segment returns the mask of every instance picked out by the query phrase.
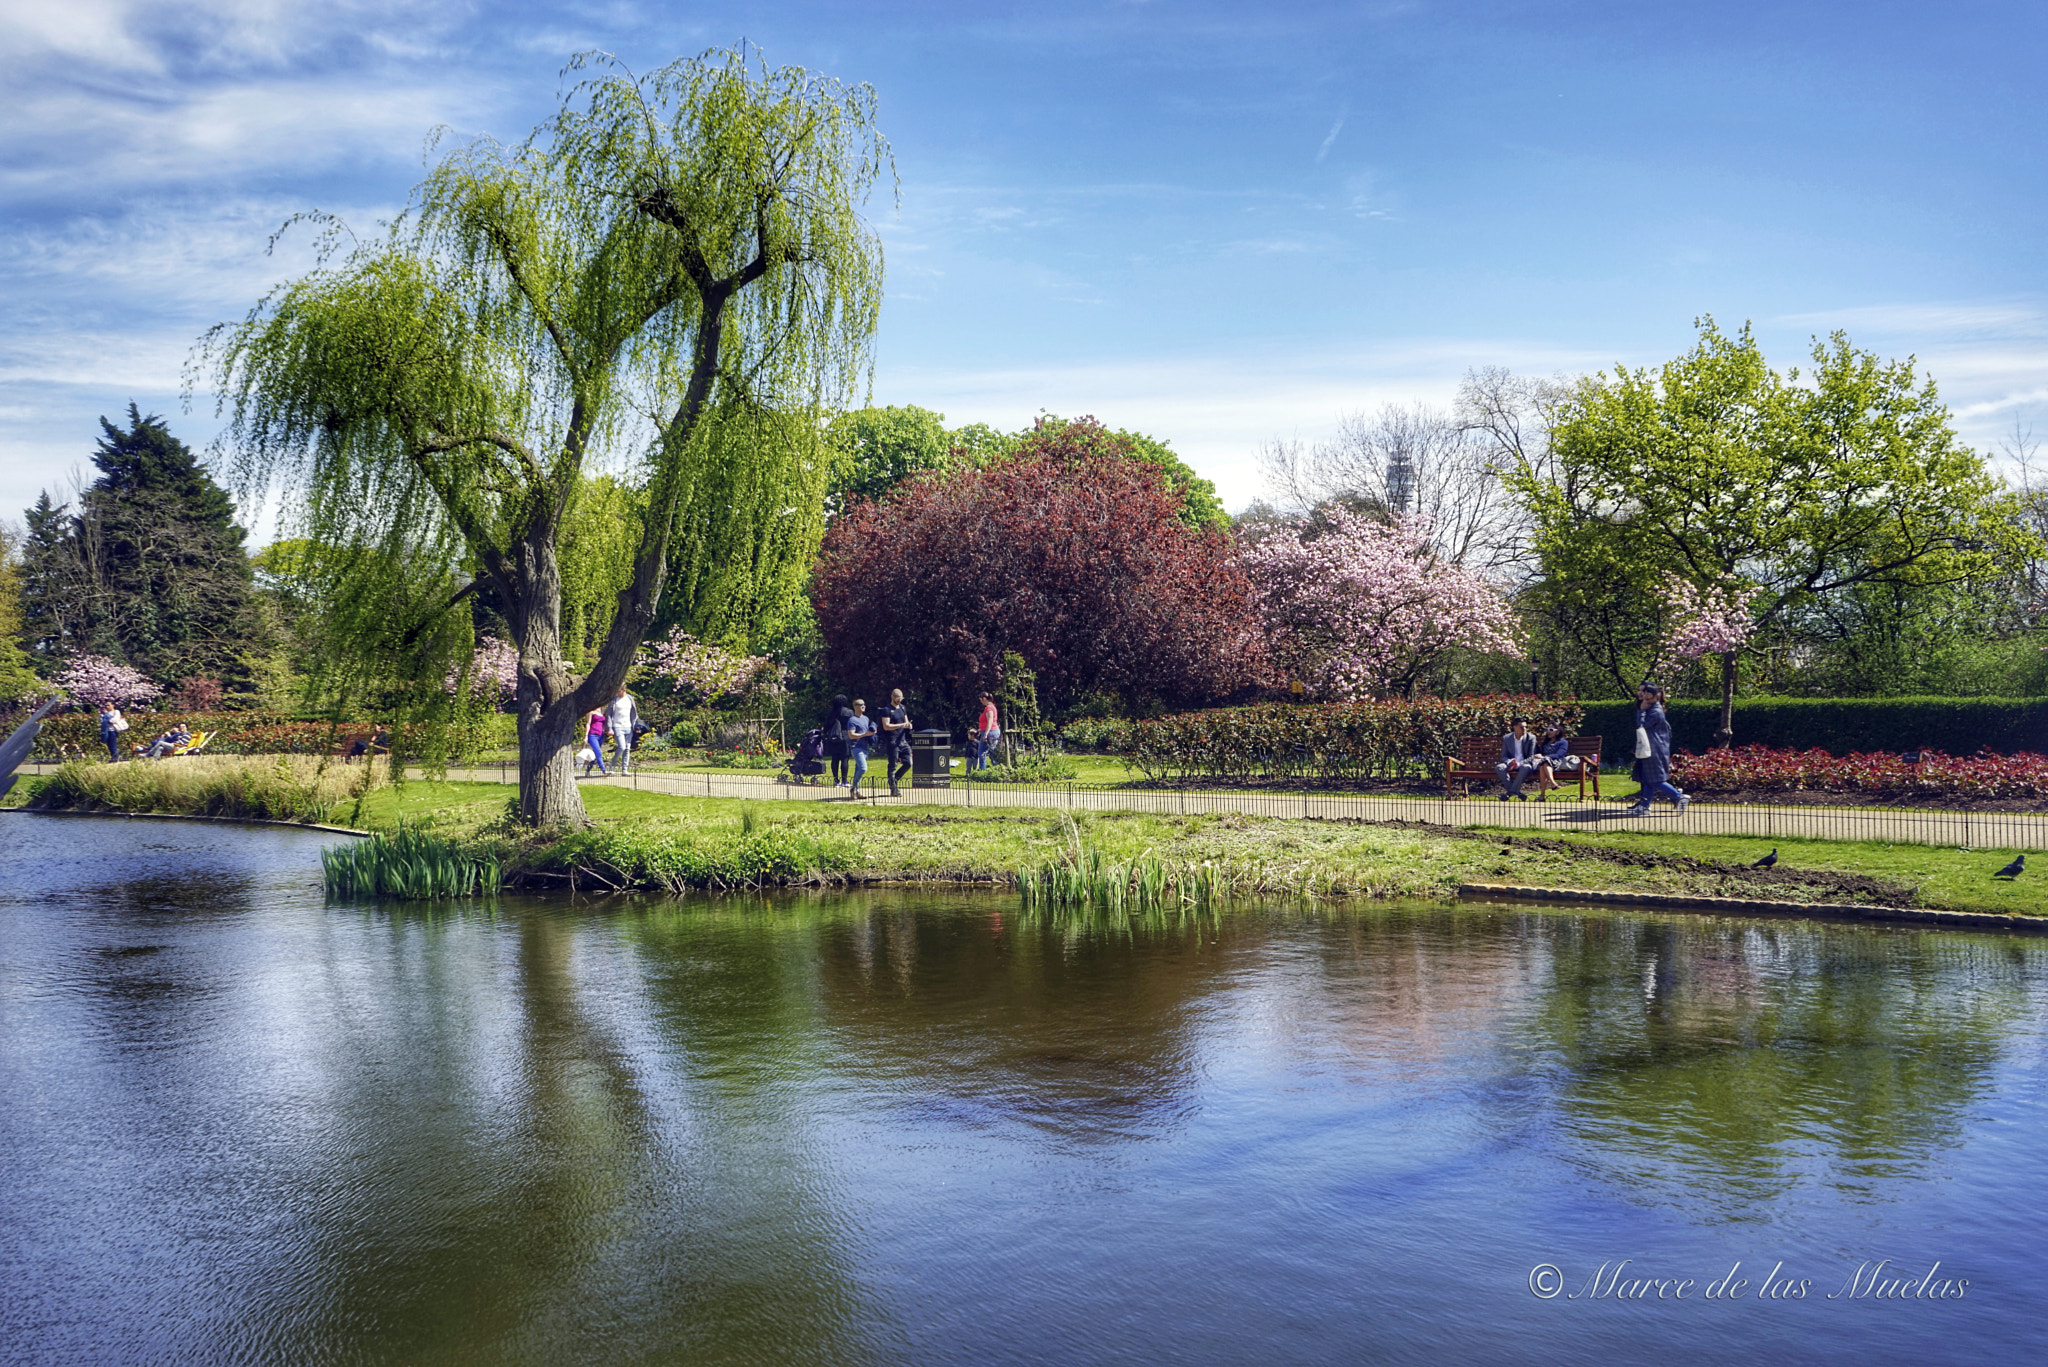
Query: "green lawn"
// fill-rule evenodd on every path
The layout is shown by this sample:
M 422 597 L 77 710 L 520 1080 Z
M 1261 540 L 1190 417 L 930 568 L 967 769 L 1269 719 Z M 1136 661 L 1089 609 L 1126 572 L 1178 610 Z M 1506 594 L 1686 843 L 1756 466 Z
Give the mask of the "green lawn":
M 1447 898 L 1463 882 L 1769 898 L 1788 901 L 1859 900 L 1800 884 L 1798 875 L 1819 871 L 1863 875 L 1918 890 L 1921 905 L 2048 916 L 2048 877 L 2003 882 L 1989 877 L 2012 853 L 1895 844 L 1672 835 L 1652 832 L 1589 833 L 1532 840 L 1484 831 L 1479 839 L 1353 822 L 1274 820 L 1227 813 L 1184 817 L 1158 814 L 943 809 L 679 797 L 612 787 L 583 788 L 585 808 L 601 826 L 629 826 L 652 837 L 714 844 L 735 837 L 749 808 L 758 827 L 829 840 L 851 852 L 851 870 L 866 876 L 989 878 L 1059 856 L 1079 842 L 1118 860 L 1149 856 L 1176 861 L 1209 860 L 1256 873 L 1259 884 L 1275 890 L 1307 888 L 1373 896 Z M 503 820 L 509 794 L 501 785 L 413 781 L 401 789 L 381 788 L 335 814 L 336 821 L 386 830 L 402 819 L 457 837 L 479 835 Z M 1781 873 L 1753 876 L 1740 871 L 1776 844 Z M 1659 857 L 1646 866 L 1610 862 L 1589 854 L 1600 849 Z

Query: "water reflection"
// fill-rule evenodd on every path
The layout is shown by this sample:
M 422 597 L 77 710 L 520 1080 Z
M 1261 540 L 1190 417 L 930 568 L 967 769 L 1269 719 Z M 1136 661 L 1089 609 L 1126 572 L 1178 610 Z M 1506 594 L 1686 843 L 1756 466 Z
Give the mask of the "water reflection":
M 38 1359 L 827 1362 L 1632 1360 L 1641 1356 L 1912 1359 L 2007 1358 L 2047 1346 L 2025 1299 L 2034 1234 L 2023 1214 L 2048 1174 L 2040 1046 L 2048 947 L 2036 941 L 1799 923 L 1428 906 L 1121 919 L 1020 914 L 1010 899 L 897 893 L 720 901 L 504 902 L 488 907 L 329 906 L 316 894 L 306 837 L 106 823 L 99 864 L 80 851 L 95 823 L 0 822 L 0 1342 Z M 1735 1257 L 1810 1263 L 1926 1252 L 2005 1292 L 1936 1317 L 1569 1317 L 1525 1290 L 1531 1264 L 1623 1257 L 1716 1275 Z

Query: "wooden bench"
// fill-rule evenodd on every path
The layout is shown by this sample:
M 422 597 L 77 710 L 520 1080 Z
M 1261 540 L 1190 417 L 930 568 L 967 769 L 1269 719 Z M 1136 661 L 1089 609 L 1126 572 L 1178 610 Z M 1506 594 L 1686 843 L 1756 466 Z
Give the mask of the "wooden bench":
M 1499 781 L 1501 776 L 1494 766 L 1500 762 L 1501 738 L 1494 736 L 1469 737 L 1462 743 L 1459 756 L 1446 761 L 1446 795 L 1450 795 L 1455 787 L 1468 798 L 1473 781 L 1487 783 Z M 1578 786 L 1578 799 L 1584 801 L 1587 782 L 1590 777 L 1594 798 L 1600 800 L 1599 772 L 1603 743 L 1601 737 L 1570 738 L 1568 753 L 1580 760 L 1579 769 L 1559 774 L 1559 789 L 1576 778 Z M 1529 781 L 1524 779 L 1525 791 Z

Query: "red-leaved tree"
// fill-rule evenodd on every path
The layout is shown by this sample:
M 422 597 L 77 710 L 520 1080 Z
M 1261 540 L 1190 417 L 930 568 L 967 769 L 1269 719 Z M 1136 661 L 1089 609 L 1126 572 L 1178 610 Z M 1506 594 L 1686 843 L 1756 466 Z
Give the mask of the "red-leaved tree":
M 891 686 L 958 714 L 997 682 L 1003 651 L 1015 650 L 1035 672 L 1041 698 L 1050 708 L 1095 691 L 1180 704 L 1221 698 L 1263 680 L 1266 653 L 1249 582 L 1230 560 L 1228 540 L 1219 530 L 1193 530 L 1178 520 L 1182 505 L 1151 463 L 1118 455 L 1075 461 L 1049 452 L 973 469 L 936 473 L 897 487 L 882 503 L 855 503 L 827 532 L 812 580 L 812 599 L 832 670 L 847 687 L 883 697 Z

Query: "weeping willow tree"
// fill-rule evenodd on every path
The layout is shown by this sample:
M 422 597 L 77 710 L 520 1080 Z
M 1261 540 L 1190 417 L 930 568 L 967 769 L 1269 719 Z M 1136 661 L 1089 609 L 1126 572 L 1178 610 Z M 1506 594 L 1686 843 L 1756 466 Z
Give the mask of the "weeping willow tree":
M 821 447 L 821 433 L 812 413 L 748 409 L 722 414 L 707 424 L 688 501 L 680 508 L 670 562 L 671 582 L 656 623 L 655 635 L 677 625 L 702 640 L 745 654 L 754 653 L 787 624 L 792 613 L 807 605 L 803 590 L 824 534 L 826 498 L 833 475 L 833 453 Z
M 568 92 L 557 115 L 516 148 L 481 139 L 454 149 L 433 168 L 400 218 L 367 243 L 330 226 L 318 268 L 268 294 L 243 321 L 208 333 L 195 364 L 213 383 L 245 488 L 285 485 L 304 534 L 339 571 L 328 635 L 341 644 L 426 638 L 482 580 L 504 606 L 518 648 L 519 814 L 534 825 L 582 822 L 569 754 L 585 713 L 614 695 L 658 609 L 684 514 L 714 482 L 744 483 L 729 466 L 752 449 L 715 440 L 744 414 L 771 414 L 815 444 L 824 411 L 843 404 L 865 380 L 881 295 L 881 246 L 857 210 L 893 163 L 874 122 L 874 93 L 791 68 L 771 71 L 742 51 L 713 51 L 638 79 L 602 53 L 579 58 L 570 69 L 592 73 Z M 586 670 L 576 669 L 564 638 L 562 540 L 579 481 L 601 467 L 623 470 L 634 489 L 631 564 Z M 446 597 L 425 591 L 467 574 Z

